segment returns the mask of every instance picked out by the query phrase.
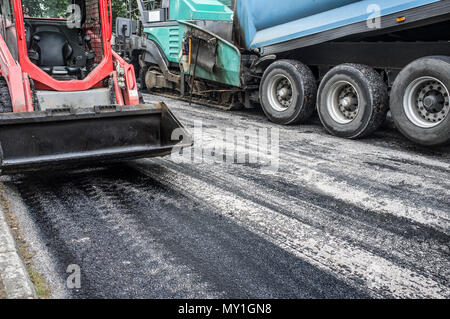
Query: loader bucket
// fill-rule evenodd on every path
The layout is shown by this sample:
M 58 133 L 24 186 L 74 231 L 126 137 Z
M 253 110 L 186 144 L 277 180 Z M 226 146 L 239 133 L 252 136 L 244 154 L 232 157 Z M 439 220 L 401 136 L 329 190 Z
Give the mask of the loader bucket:
M 20 113 L 6 113 L 0 114 L 0 167 L 2 175 L 64 166 L 73 167 L 89 163 L 99 163 L 114 160 L 120 160 L 164 156 L 170 154 L 175 147 L 187 147 L 192 145 L 190 136 L 164 103 L 148 105 L 128 106 L 98 106 L 86 109 L 57 109 L 38 112 Z M 172 140 L 172 135 L 175 131 L 176 140 Z

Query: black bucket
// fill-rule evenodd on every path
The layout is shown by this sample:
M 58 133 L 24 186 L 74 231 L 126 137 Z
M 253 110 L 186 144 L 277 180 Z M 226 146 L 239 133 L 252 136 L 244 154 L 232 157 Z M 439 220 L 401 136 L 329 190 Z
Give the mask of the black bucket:
M 176 148 L 192 146 L 191 136 L 163 102 L 150 105 L 126 106 L 98 106 L 87 109 L 56 109 L 39 112 L 21 113 L 8 113 L 0 114 L 0 167 L 2 175 L 43 169 L 80 166 L 86 164 L 96 164 L 110 161 L 165 156 L 170 154 Z

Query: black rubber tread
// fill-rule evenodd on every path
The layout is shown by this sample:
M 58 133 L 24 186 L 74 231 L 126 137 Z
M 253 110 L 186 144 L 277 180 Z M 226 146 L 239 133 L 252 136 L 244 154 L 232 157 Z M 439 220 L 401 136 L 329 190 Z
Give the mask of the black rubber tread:
M 260 86 L 260 99 L 263 111 L 269 119 L 271 121 L 278 124 L 288 125 L 295 124 L 304 123 L 310 118 L 314 111 L 317 91 L 317 86 L 315 78 L 312 72 L 307 66 L 296 60 L 280 60 L 271 64 L 264 73 Z M 297 93 L 292 104 L 286 111 L 280 112 L 272 108 L 267 97 L 267 90 L 268 80 L 273 76 L 281 73 L 289 78 Z
M 149 90 L 148 89 L 145 83 L 145 77 L 147 72 L 150 67 L 151 66 L 147 64 L 143 67 L 140 67 L 139 72 L 139 81 L 140 89 L 145 91 Z
M 415 125 L 409 120 L 405 113 L 403 106 L 403 98 L 408 85 L 413 81 L 418 78 L 426 76 L 431 76 L 439 79 L 450 90 L 450 56 L 431 56 L 418 59 L 409 64 L 400 72 L 395 81 L 391 91 L 391 96 L 390 100 L 392 117 L 396 126 L 402 134 L 412 141 L 425 146 L 436 146 L 450 144 L 450 116 L 447 116 L 438 126 L 431 128 L 422 128 Z
M 365 65 L 346 63 L 335 67 L 328 72 L 322 80 L 318 90 L 317 107 L 320 120 L 327 131 L 331 134 L 340 137 L 352 139 L 357 139 L 367 137 L 376 131 L 384 123 L 389 107 L 389 96 L 387 86 L 381 75 L 372 68 Z M 328 113 L 326 96 L 332 84 L 342 80 L 346 81 L 352 84 L 357 91 L 359 96 L 360 110 L 357 116 L 352 122 L 345 124 L 337 123 Z
M 40 103 L 38 98 L 34 83 L 33 79 L 30 78 L 30 83 L 32 94 L 32 102 L 34 107 L 34 111 L 41 111 Z
M 6 113 L 13 112 L 12 104 L 10 95 L 8 87 L 6 80 L 2 77 L 0 77 L 0 113 Z
M 140 71 L 141 67 L 139 62 L 139 58 L 140 52 L 135 50 L 135 51 L 132 52 L 132 57 L 130 63 L 131 64 L 133 65 L 135 73 L 136 79 L 139 83 L 140 79 Z
M 112 105 L 113 103 L 113 105 L 117 104 L 115 90 L 113 80 L 111 77 L 109 80 L 110 94 L 110 99 Z

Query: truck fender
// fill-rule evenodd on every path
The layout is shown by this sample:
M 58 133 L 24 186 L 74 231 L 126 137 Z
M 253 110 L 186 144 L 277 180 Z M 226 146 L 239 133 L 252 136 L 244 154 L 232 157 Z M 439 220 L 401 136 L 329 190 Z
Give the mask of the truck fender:
M 250 67 L 250 70 L 254 73 L 260 74 L 264 73 L 265 69 L 272 63 L 277 59 L 277 56 L 274 54 L 270 54 L 272 55 L 267 55 L 260 58 L 254 61 Z
M 166 57 L 161 51 L 159 47 L 154 41 L 146 39 L 145 42 L 145 47 L 143 52 L 141 56 L 141 61 L 158 65 L 160 69 L 168 81 L 175 82 L 179 82 L 181 76 L 171 73 L 169 69 L 169 63 Z

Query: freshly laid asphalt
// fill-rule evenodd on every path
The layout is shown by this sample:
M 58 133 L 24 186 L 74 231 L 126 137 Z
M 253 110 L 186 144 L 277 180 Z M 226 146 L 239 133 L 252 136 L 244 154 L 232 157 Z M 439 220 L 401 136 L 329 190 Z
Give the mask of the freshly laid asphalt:
M 449 238 L 450 194 L 450 148 L 425 149 L 409 142 L 393 129 L 385 127 L 368 139 L 353 141 L 336 138 L 326 134 L 315 118 L 304 126 L 277 126 L 268 122 L 260 110 L 229 112 L 148 95 L 146 101 L 165 100 L 176 115 L 191 131 L 202 122 L 203 136 L 194 136 L 197 150 L 216 154 L 226 129 L 234 129 L 237 136 L 248 130 L 269 130 L 273 136 L 279 135 L 279 168 L 273 172 L 265 163 L 209 163 L 196 151 L 193 162 L 180 162 L 171 157 L 141 160 L 73 171 L 2 177 L 3 187 L 35 257 L 32 262 L 52 287 L 52 297 L 73 298 L 336 298 L 412 298 L 417 297 L 450 298 Z M 81 288 L 68 289 L 68 265 L 79 265 L 81 272 Z M 256 156 L 258 148 L 249 139 L 247 152 Z

